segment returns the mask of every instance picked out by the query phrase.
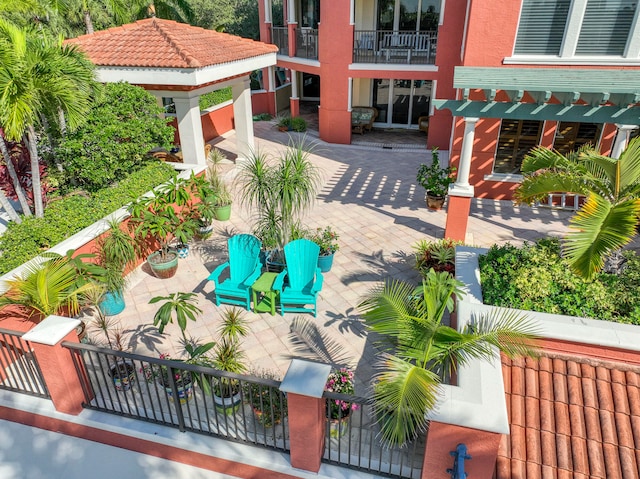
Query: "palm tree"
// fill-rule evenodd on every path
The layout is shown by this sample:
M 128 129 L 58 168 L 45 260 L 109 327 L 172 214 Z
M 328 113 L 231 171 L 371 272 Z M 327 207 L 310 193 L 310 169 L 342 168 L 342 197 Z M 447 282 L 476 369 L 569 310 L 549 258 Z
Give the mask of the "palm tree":
M 142 0 L 138 0 L 134 4 L 133 8 L 138 8 L 137 18 L 155 17 L 174 20 L 184 23 L 194 23 L 194 13 L 188 0 L 162 0 L 156 1 Z
M 602 269 L 606 257 L 630 242 L 637 232 L 637 226 L 640 219 L 640 137 L 632 140 L 617 160 L 601 154 L 589 145 L 567 155 L 542 147 L 536 148 L 525 157 L 522 167 L 524 179 L 514 194 L 518 202 L 530 204 L 543 199 L 550 193 L 557 192 L 571 193 L 585 196 L 586 200 L 569 224 L 575 230 L 566 235 L 564 253 L 572 269 L 585 278 L 589 279 Z
M 30 156 L 34 205 L 36 217 L 43 217 L 43 207 L 35 125 L 41 121 L 41 115 L 46 115 L 51 121 L 58 122 L 58 112 L 64 112 L 68 128 L 74 128 L 83 122 L 95 92 L 94 70 L 92 65 L 75 46 L 62 45 L 61 40 L 53 41 L 44 35 L 19 28 L 7 21 L 0 19 L 0 124 L 3 128 L 7 139 L 11 141 L 23 141 L 27 146 Z
M 427 274 L 421 286 L 416 287 L 406 282 L 390 280 L 371 290 L 359 306 L 368 327 L 383 337 L 379 344 L 382 354 L 373 383 L 373 400 L 383 442 L 400 446 L 413 439 L 427 427 L 427 414 L 436 405 L 442 381 L 454 373 L 456 367 L 470 362 L 495 357 L 495 347 L 509 356 L 530 355 L 534 353 L 535 329 L 524 316 L 511 312 L 483 317 L 459 331 L 443 323 L 445 312 L 454 310 L 454 298 L 461 298 L 461 283 L 445 272 L 436 272 L 432 269 Z

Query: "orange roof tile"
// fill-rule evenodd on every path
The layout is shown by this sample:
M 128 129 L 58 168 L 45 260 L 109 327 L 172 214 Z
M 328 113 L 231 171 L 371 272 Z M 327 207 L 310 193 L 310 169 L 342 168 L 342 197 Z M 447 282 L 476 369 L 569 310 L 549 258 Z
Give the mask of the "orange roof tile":
M 509 360 L 506 356 L 502 359 L 504 380 L 511 434 L 502 438 L 496 468 L 496 479 L 584 478 L 589 479 L 640 479 L 640 367 L 622 363 L 545 353 L 538 360 L 530 359 Z
M 68 40 L 67 43 L 76 44 L 85 52 L 93 63 L 99 66 L 115 66 L 161 68 L 200 68 L 249 58 L 276 52 L 278 47 L 273 45 L 163 19 L 151 18 L 129 24 L 100 31 Z

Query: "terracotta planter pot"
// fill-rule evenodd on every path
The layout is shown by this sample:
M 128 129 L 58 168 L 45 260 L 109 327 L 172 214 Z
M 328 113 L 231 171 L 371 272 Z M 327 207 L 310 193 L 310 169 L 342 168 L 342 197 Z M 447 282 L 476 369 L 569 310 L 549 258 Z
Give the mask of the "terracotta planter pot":
M 447 196 L 435 196 L 427 193 L 425 197 L 427 208 L 435 210 L 439 210 L 443 208 Z

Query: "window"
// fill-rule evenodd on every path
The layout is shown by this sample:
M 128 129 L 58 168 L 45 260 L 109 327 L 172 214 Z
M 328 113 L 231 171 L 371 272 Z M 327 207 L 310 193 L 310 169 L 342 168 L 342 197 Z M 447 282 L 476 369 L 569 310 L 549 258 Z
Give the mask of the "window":
M 544 55 L 566 57 L 593 56 L 624 56 L 628 54 L 627 49 L 636 27 L 636 11 L 638 7 L 638 0 L 523 0 L 514 50 L 514 55 Z M 637 48 L 631 55 L 638 57 Z
M 576 150 L 582 146 L 588 143 L 595 147 L 598 145 L 602 128 L 602 124 L 590 123 L 568 122 L 560 122 L 557 128 L 553 146 L 555 150 L 564 155 Z
M 504 174 L 519 174 L 522 162 L 527 153 L 533 148 L 539 144 L 542 132 L 542 128 L 543 122 L 530 120 L 511 120 L 503 119 L 501 125 L 493 171 L 493 173 Z
M 562 44 L 570 6 L 570 0 L 524 0 L 521 13 L 514 52 L 516 54 L 558 55 Z

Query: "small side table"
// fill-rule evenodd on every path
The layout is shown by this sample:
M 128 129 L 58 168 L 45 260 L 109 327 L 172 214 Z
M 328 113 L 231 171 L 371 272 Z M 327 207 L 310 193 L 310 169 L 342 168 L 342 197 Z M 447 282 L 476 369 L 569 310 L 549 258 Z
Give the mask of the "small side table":
M 275 315 L 276 304 L 276 300 L 278 292 L 272 289 L 273 284 L 278 274 L 273 272 L 264 272 L 251 287 L 254 307 L 254 312 L 258 313 L 263 312 L 270 312 L 271 315 Z M 258 293 L 260 293 L 261 298 L 258 302 Z

